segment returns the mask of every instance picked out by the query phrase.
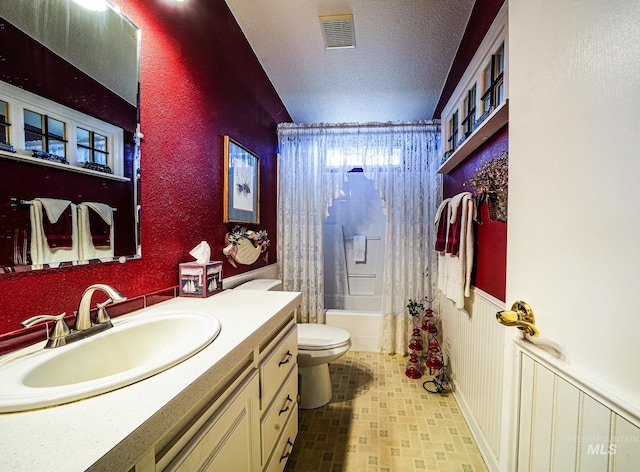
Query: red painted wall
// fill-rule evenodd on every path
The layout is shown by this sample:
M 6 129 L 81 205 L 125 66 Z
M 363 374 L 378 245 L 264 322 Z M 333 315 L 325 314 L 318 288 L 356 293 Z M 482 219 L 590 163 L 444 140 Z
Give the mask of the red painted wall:
M 141 71 L 141 127 L 145 136 L 142 146 L 142 259 L 121 264 L 107 264 L 5 275 L 0 278 L 0 333 L 18 329 L 20 321 L 36 314 L 70 312 L 76 309 L 82 291 L 91 283 L 109 283 L 131 297 L 153 292 L 177 284 L 177 263 L 190 260 L 189 250 L 204 239 L 211 245 L 213 258 L 222 259 L 223 236 L 235 225 L 222 223 L 223 175 L 223 135 L 228 134 L 261 157 L 261 223 L 252 228 L 268 230 L 272 244 L 269 250 L 270 263 L 276 261 L 276 124 L 291 119 L 223 0 L 192 0 L 183 3 L 155 0 L 114 0 L 142 32 Z M 235 269 L 225 262 L 224 272 L 227 277 L 257 267 L 264 262 Z
M 474 268 L 472 279 L 473 285 L 505 302 L 506 278 L 506 261 L 507 223 L 499 221 L 490 221 L 488 214 L 487 206 L 485 202 L 481 208 L 482 223 L 476 225 Z M 508 127 L 505 126 L 489 139 L 468 158 L 443 178 L 444 197 L 446 198 L 465 191 L 472 191 L 468 183 L 469 180 L 483 163 L 499 157 L 504 151 L 508 151 Z
M 476 225 L 476 233 L 474 271 L 472 275 L 472 285 L 492 295 L 500 300 L 505 301 L 506 281 L 506 265 L 507 223 L 489 220 L 486 204 L 482 204 L 482 224 Z M 447 103 L 481 42 L 505 0 L 477 0 L 472 11 L 469 21 L 433 117 L 440 117 L 442 110 Z M 463 191 L 472 191 L 467 182 L 483 163 L 500 156 L 504 151 L 508 151 L 508 126 L 505 126 L 484 143 L 451 172 L 443 177 L 443 197 L 447 198 Z

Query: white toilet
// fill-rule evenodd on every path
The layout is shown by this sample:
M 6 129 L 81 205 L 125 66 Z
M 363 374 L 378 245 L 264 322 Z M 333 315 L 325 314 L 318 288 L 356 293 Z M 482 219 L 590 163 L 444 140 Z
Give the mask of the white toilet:
M 332 388 L 328 364 L 345 354 L 351 346 L 350 333 L 342 328 L 322 324 L 298 323 L 298 358 L 300 389 L 299 409 L 314 409 L 325 405 L 331 401 L 332 395 Z M 272 279 L 254 279 L 235 288 L 242 290 L 282 290 L 281 281 Z

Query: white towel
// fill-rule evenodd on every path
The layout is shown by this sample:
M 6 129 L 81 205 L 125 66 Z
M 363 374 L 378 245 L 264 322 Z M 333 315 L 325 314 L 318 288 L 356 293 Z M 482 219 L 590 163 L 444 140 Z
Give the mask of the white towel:
M 30 248 L 31 250 L 31 261 L 34 268 L 42 268 L 42 264 L 49 264 L 54 266 L 61 262 L 74 262 L 78 260 L 78 236 L 77 225 L 76 206 L 69 201 L 63 200 L 44 198 L 33 199 L 30 208 L 31 240 Z M 51 223 L 57 222 L 60 216 L 69 206 L 71 206 L 72 216 L 72 246 L 69 248 L 56 248 L 52 249 L 49 247 L 43 226 L 43 218 L 48 218 Z
M 459 205 L 462 203 L 463 199 L 467 199 L 472 196 L 470 192 L 462 192 L 452 197 L 450 201 L 449 210 L 449 226 L 455 223 L 457 219 L 458 209 Z
M 366 236 L 357 235 L 353 237 L 353 244 L 354 262 L 358 263 L 362 263 L 366 261 Z
M 113 209 L 108 205 L 102 203 L 92 202 L 85 202 L 82 204 L 89 207 L 99 214 L 106 224 L 111 226 L 113 223 Z
M 446 206 L 451 200 L 451 198 L 447 198 L 442 201 L 438 208 L 436 212 L 436 215 L 434 221 L 434 225 L 437 227 L 441 218 L 444 216 L 444 218 L 447 218 L 447 214 L 443 215 L 443 211 Z
M 452 198 L 451 205 L 456 200 L 456 211 L 452 214 L 457 216 L 457 207 L 462 206 L 460 242 L 458 254 L 454 255 L 447 253 L 438 253 L 438 270 L 437 285 L 444 295 L 455 303 L 457 308 L 463 309 L 465 304 L 465 297 L 470 297 L 471 277 L 473 266 L 473 252 L 474 244 L 473 221 L 476 213 L 474 200 L 467 191 Z M 449 213 L 449 220 L 452 213 Z
M 46 198 L 39 198 L 35 201 L 39 201 L 46 213 L 49 220 L 54 225 L 65 210 L 66 210 L 71 203 L 71 201 L 58 199 Z
M 79 259 L 82 261 L 87 261 L 91 259 L 99 259 L 103 261 L 108 261 L 114 259 L 114 232 L 113 209 L 108 205 L 96 202 L 83 202 L 78 205 L 78 222 L 79 244 Z M 90 228 L 90 224 L 89 213 L 90 209 L 95 210 L 110 228 L 110 246 L 106 247 L 95 247 L 93 243 Z

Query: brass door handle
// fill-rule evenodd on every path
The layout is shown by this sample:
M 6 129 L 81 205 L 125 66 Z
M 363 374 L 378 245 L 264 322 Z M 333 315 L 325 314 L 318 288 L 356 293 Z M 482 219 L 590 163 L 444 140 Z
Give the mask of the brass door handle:
M 537 337 L 539 336 L 539 331 L 535 325 L 535 320 L 534 313 L 530 306 L 525 301 L 517 301 L 512 305 L 511 310 L 500 311 L 496 313 L 496 318 L 498 322 L 506 326 L 510 326 L 516 327 L 530 336 Z

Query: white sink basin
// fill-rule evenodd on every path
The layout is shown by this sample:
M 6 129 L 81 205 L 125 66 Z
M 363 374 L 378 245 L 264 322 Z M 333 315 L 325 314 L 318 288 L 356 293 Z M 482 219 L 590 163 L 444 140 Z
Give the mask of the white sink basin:
M 220 332 L 220 321 L 211 314 L 192 312 L 154 312 L 113 319 L 114 327 L 103 332 L 66 346 L 44 350 L 44 342 L 8 355 L 0 360 L 0 412 L 15 412 L 63 404 L 111 391 L 147 378 L 171 367 L 194 355 L 212 342 Z

